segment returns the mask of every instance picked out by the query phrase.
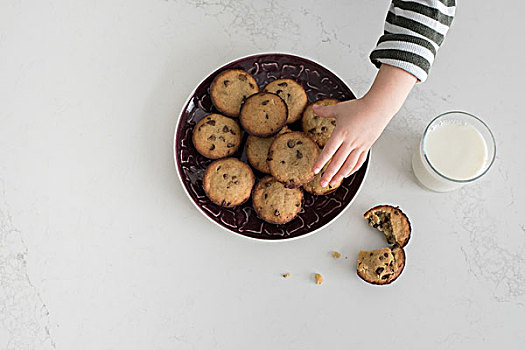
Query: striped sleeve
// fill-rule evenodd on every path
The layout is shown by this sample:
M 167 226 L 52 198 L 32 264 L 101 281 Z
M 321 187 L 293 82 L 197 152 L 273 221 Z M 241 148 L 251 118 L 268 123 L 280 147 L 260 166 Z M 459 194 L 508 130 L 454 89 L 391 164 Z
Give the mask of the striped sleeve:
M 384 32 L 370 56 L 371 61 L 379 68 L 382 63 L 398 67 L 412 74 L 421 82 L 426 80 L 437 52 L 443 41 L 454 18 L 456 7 L 456 0 L 417 0 L 409 1 L 393 0 L 388 12 L 384 28 Z

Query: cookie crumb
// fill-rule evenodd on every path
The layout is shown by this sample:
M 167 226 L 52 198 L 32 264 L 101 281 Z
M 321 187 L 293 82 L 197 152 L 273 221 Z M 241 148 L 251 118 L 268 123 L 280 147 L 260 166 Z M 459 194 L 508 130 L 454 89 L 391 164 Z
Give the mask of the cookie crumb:
M 316 284 L 319 285 L 324 282 L 322 275 L 318 273 L 316 273 L 315 276 Z
M 287 278 L 291 276 L 291 274 L 290 273 L 286 273 L 282 275 L 283 278 Z
M 333 251 L 332 254 L 333 258 L 337 259 L 341 257 L 341 254 L 339 252 L 335 251 Z

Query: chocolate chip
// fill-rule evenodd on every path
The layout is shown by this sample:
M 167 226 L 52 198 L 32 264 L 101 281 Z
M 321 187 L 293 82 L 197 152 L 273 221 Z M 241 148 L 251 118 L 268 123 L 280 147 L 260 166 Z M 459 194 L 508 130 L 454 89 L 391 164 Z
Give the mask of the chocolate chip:
M 251 83 L 249 83 L 250 88 L 253 89 L 254 89 L 254 85 Z
M 379 275 L 380 274 L 384 271 L 384 268 L 380 267 L 378 267 L 375 272 Z
M 215 148 L 215 144 L 212 144 L 209 150 L 214 150 Z
M 271 183 L 267 182 L 265 184 L 266 187 L 270 187 L 271 185 Z
M 383 260 L 384 259 L 383 256 L 379 256 L 379 260 Z
M 228 176 L 228 174 L 223 174 L 223 178 L 226 179 Z
M 296 203 L 295 206 L 298 207 L 300 206 L 300 203 Z
M 210 135 L 208 138 L 208 140 L 214 141 L 215 139 L 216 141 L 216 136 L 214 135 Z
M 327 131 L 327 127 L 326 126 L 322 126 L 321 129 L 322 133 L 323 132 Z
M 235 185 L 239 184 L 239 181 L 237 180 L 238 181 L 234 181 L 234 183 Z
M 221 205 L 222 206 L 224 206 L 226 202 L 224 201 L 226 200 L 222 200 Z
M 314 115 L 314 118 L 313 116 L 314 120 L 318 120 L 319 118 L 319 116 L 318 115 Z
M 219 140 L 222 140 L 224 143 L 225 140 L 224 136 L 219 136 Z
M 297 143 L 295 144 L 300 145 L 304 143 L 301 141 L 297 141 Z
M 278 95 L 283 92 L 283 91 L 279 89 L 279 90 L 276 91 L 276 95 L 277 93 Z
M 285 164 L 285 161 L 283 160 L 282 159 L 281 164 Z
M 268 194 L 266 192 L 264 195 L 264 199 L 267 199 L 268 198 Z
M 224 82 L 223 82 L 225 87 L 227 87 L 230 81 L 228 80 L 224 80 Z
M 232 176 L 232 180 L 235 180 L 237 177 L 238 176 Z
M 219 165 L 216 170 L 219 171 L 220 170 L 222 166 L 220 165 Z
M 388 253 L 384 253 L 384 257 L 387 258 L 388 257 Z
M 375 228 L 377 228 L 381 225 L 377 224 L 374 224 L 373 227 Z
M 247 79 L 246 75 L 242 74 L 239 74 L 238 77 L 238 79 L 242 81 L 246 81 Z
M 269 102 L 269 100 L 266 100 L 261 103 L 263 105 L 267 105 Z
M 229 130 L 229 131 L 232 135 L 236 135 L 236 132 L 232 129 Z
M 330 190 L 332 187 L 333 186 L 329 184 L 328 186 Z
M 383 280 L 389 279 L 388 278 L 392 275 L 388 274 L 387 274 L 383 276 L 380 278 Z
M 223 132 L 227 133 L 229 130 L 228 126 L 224 126 L 223 128 Z
M 336 121 L 334 120 L 332 120 L 331 123 L 333 126 L 336 126 Z
M 395 215 L 399 215 L 399 212 L 395 211 L 394 212 Z
M 296 142 L 294 141 L 296 140 L 288 140 L 287 145 L 290 149 L 291 148 L 295 147 Z
M 267 161 L 268 161 L 268 162 L 273 160 L 273 159 L 269 157 L 265 160 Z
M 303 158 L 303 154 L 298 150 L 296 152 L 296 157 L 299 159 Z
M 285 82 L 283 82 L 276 85 L 281 86 L 285 87 L 289 85 Z
M 269 117 L 267 113 L 265 113 L 265 119 L 269 119 Z
M 279 216 L 280 214 L 278 210 L 277 209 L 274 211 L 274 215 L 276 216 Z
M 289 100 L 291 96 L 290 93 L 287 93 L 287 97 Z
M 373 253 L 370 253 L 370 256 L 373 256 Z
M 315 128 L 311 128 L 313 129 L 309 129 L 308 132 L 311 133 L 315 133 Z
M 227 148 L 231 148 L 235 146 L 234 144 L 230 143 L 228 143 L 227 146 Z
M 210 120 L 205 123 L 213 126 L 216 124 L 215 120 Z
M 231 202 L 228 202 L 227 201 L 226 206 L 230 206 Z

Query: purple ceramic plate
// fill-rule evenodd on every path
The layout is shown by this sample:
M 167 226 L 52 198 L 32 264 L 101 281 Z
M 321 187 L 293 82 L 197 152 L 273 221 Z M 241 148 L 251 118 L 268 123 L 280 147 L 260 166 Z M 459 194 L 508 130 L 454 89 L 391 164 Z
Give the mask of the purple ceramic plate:
M 309 103 L 326 98 L 334 98 L 342 101 L 356 98 L 344 82 L 328 69 L 308 59 L 288 54 L 270 53 L 268 54 L 258 54 L 238 59 L 221 67 L 205 78 L 191 94 L 182 111 L 174 134 L 174 156 L 179 178 L 189 198 L 206 217 L 224 229 L 249 238 L 272 241 L 293 239 L 311 234 L 325 227 L 343 213 L 349 206 L 358 193 L 367 173 L 370 153 L 361 169 L 343 181 L 342 185 L 333 193 L 323 196 L 317 196 L 304 192 L 303 208 L 297 217 L 289 223 L 280 225 L 266 223 L 257 217 L 250 200 L 244 204 L 235 208 L 222 208 L 212 203 L 206 196 L 202 187 L 202 179 L 206 168 L 212 161 L 200 155 L 192 145 L 192 130 L 197 121 L 209 113 L 218 112 L 212 105 L 209 93 L 209 87 L 216 75 L 227 69 L 242 69 L 252 74 L 261 89 L 269 82 L 281 78 L 290 78 L 300 82 L 307 92 Z M 243 136 L 243 145 L 235 156 L 246 162 L 244 144 L 247 135 Z M 288 126 L 294 130 L 300 130 L 300 122 Z M 266 175 L 253 170 L 258 180 Z

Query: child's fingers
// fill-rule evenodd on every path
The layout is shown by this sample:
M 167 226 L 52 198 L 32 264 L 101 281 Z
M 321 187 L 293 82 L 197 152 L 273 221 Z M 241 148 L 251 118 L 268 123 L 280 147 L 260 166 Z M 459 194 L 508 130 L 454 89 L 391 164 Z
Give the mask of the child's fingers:
M 329 139 L 323 150 L 321 152 L 313 168 L 314 173 L 317 174 L 324 166 L 328 161 L 336 152 L 339 148 L 343 142 L 343 137 L 342 137 L 334 132 Z
M 336 177 L 340 178 L 347 177 L 355 166 L 361 153 L 362 152 L 358 149 L 354 149 L 346 159 L 344 163 L 339 171 L 336 175 Z
M 358 170 L 362 166 L 366 159 L 368 152 L 369 151 L 362 151 L 357 162 L 353 169 L 348 173 L 347 177 L 351 175 Z
M 335 118 L 337 115 L 337 105 L 328 105 L 326 106 L 314 105 L 313 108 L 314 113 L 322 117 L 331 118 Z
M 352 150 L 352 146 L 347 143 L 343 143 L 341 146 L 332 158 L 321 179 L 320 183 L 322 187 L 326 187 L 331 180 L 332 180 L 333 176 L 337 173 Z

